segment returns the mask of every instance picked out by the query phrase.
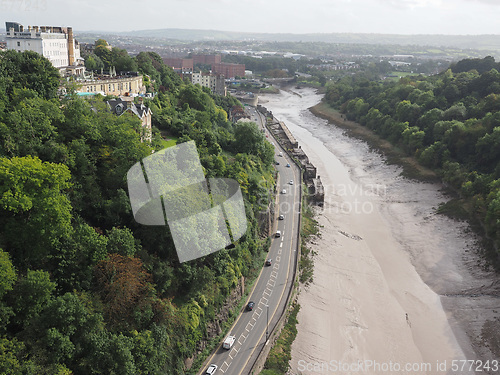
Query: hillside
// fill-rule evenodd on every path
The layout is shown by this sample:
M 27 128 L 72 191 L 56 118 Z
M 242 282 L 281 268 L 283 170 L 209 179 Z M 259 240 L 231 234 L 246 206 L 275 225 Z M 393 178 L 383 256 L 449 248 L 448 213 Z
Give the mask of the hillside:
M 417 158 L 420 163 L 437 171 L 441 177 L 458 195 L 459 200 L 441 209 L 454 214 L 476 219 L 492 244 L 490 257 L 493 263 L 498 264 L 500 243 L 500 146 L 499 142 L 500 126 L 500 66 L 491 56 L 481 59 L 471 59 L 460 61 L 442 74 L 430 77 L 416 76 L 403 78 L 396 82 L 382 82 L 368 79 L 362 74 L 342 78 L 338 82 L 329 84 L 325 97 L 326 103 L 341 110 L 348 120 L 356 121 L 392 143 L 408 154 Z
M 260 267 L 267 242 L 263 240 L 256 217 L 273 189 L 273 150 L 255 124 L 235 125 L 228 121 L 227 109 L 238 102 L 230 98 L 213 97 L 200 87 L 185 83 L 153 53 L 143 53 L 122 64 L 134 64 L 152 80 L 146 83 L 159 94 L 146 104 L 153 110 L 154 135 L 151 143 L 141 142 L 140 121 L 134 116 L 116 116 L 108 112 L 102 96 L 88 101 L 72 95 L 58 99 L 59 74 L 46 59 L 33 52 L 0 51 L 0 374 L 182 374 L 186 372 L 185 360 L 194 357 L 223 328 L 212 320 L 231 321 L 230 307 L 236 303 L 234 292 L 245 278 L 251 278 Z M 127 192 L 126 174 L 131 166 L 167 144 L 160 131 L 170 138 L 170 143 L 195 140 L 206 177 L 225 177 L 237 180 L 243 192 L 248 225 L 246 234 L 229 250 L 225 250 L 188 262 L 180 263 L 168 227 L 139 225 L 134 221 Z

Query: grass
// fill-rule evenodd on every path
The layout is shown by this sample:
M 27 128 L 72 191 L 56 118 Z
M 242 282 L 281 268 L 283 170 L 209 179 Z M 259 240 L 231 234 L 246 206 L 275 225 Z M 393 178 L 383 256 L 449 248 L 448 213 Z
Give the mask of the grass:
M 279 89 L 273 86 L 267 86 L 269 87 L 259 89 L 261 90 L 258 91 L 263 94 L 277 94 L 281 91 Z
M 291 346 L 297 334 L 297 315 L 300 309 L 300 305 L 298 303 L 294 303 L 287 319 L 287 321 L 276 343 L 271 350 L 264 365 L 264 369 L 259 375 L 281 375 L 286 373 L 289 368 L 289 362 L 291 359 Z
M 178 138 L 171 135 L 167 132 L 162 130 L 161 133 L 160 131 L 162 137 L 161 144 L 163 148 L 167 148 L 173 146 L 177 144 Z
M 310 205 L 308 205 L 305 198 L 302 206 L 301 231 L 301 251 L 299 263 L 299 281 L 306 285 L 313 281 L 314 265 L 313 257 L 315 254 L 307 245 L 309 239 L 313 236 L 317 236 L 319 232 L 318 223 L 314 218 L 314 213 Z

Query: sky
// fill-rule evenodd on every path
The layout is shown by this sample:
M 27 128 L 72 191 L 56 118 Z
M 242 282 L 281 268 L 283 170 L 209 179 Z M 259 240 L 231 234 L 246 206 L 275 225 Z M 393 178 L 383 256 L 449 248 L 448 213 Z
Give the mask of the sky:
M 72 26 L 76 33 L 80 31 L 125 31 L 172 28 L 274 33 L 375 33 L 398 34 L 442 34 L 463 35 L 500 34 L 500 0 L 165 0 L 117 1 L 95 0 L 0 0 L 0 27 L 5 28 L 5 21 L 19 22 L 24 25 Z

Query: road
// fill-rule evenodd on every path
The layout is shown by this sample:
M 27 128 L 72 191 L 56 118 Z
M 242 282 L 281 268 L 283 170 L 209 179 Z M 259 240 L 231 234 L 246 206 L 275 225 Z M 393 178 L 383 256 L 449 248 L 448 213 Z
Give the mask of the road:
M 283 151 L 283 156 L 279 156 L 282 151 L 270 135 L 268 140 L 276 146 L 276 159 L 279 163 L 276 167 L 278 171 L 278 181 L 277 185 L 279 194 L 276 217 L 273 232 L 281 231 L 281 237 L 273 236 L 268 258 L 272 259 L 272 266 L 264 266 L 247 301 L 252 301 L 256 304 L 252 311 L 243 310 L 238 317 L 229 332 L 237 338 L 231 350 L 222 349 L 222 341 L 211 358 L 207 361 L 200 374 L 204 374 L 209 364 L 215 364 L 219 367 L 216 373 L 236 375 L 249 374 L 254 362 L 267 340 L 268 335 L 281 316 L 286 302 L 289 290 L 293 287 L 293 277 L 298 245 L 300 194 L 300 170 L 288 157 Z M 263 120 L 255 110 L 250 108 L 251 119 L 262 125 Z M 284 220 L 277 220 L 278 215 L 284 215 Z M 284 188 L 287 193 L 282 193 Z M 289 183 L 293 180 L 293 185 Z

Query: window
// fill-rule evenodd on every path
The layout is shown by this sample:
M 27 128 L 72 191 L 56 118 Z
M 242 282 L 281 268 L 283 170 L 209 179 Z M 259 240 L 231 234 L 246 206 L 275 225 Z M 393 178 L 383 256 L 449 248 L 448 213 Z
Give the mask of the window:
M 18 40 L 17 45 L 18 46 L 20 46 L 20 42 Z

